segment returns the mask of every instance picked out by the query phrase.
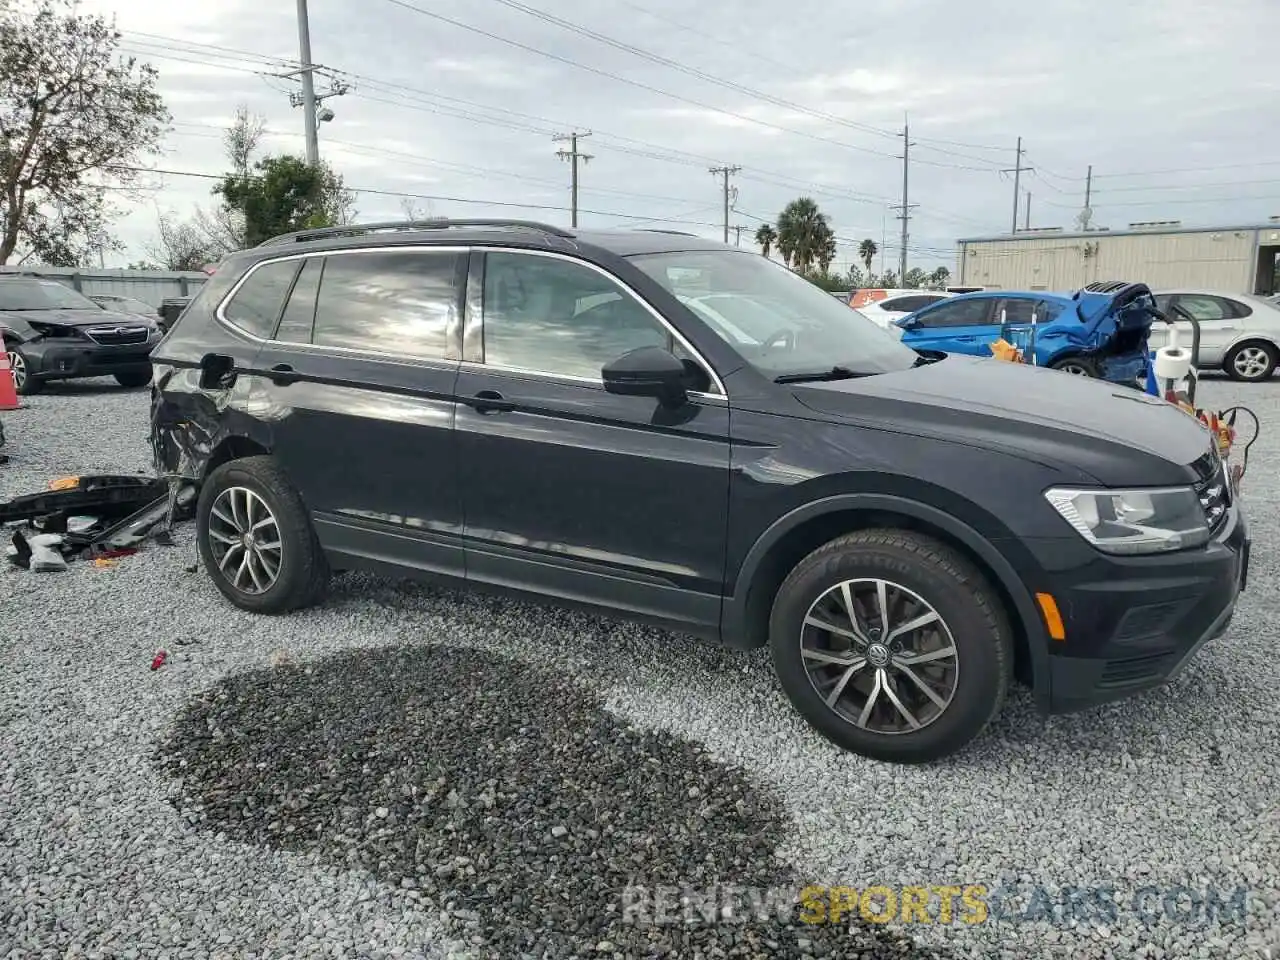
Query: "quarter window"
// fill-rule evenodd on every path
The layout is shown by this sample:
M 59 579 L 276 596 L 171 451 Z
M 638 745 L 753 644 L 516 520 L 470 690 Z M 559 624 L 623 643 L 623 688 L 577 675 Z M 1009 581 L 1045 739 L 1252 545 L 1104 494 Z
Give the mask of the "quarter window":
M 274 330 L 295 275 L 300 267 L 297 259 L 264 263 L 252 271 L 223 308 L 225 318 L 239 328 L 261 339 L 269 338 Z
M 326 256 L 320 283 L 314 325 L 314 345 L 356 349 L 427 359 L 442 359 L 446 356 L 447 328 L 457 315 L 457 288 L 460 258 L 457 253 L 425 251 L 375 251 Z
M 555 375 L 600 380 L 603 366 L 629 351 L 650 345 L 671 349 L 673 340 L 661 323 L 629 293 L 596 270 L 563 259 L 495 251 L 486 255 L 483 310 L 484 352 L 486 364 Z

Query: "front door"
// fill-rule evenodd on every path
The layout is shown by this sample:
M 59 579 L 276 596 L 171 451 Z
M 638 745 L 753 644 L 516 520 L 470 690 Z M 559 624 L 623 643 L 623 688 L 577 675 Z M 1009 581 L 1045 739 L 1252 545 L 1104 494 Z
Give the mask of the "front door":
M 1000 336 L 998 321 L 992 319 L 993 298 L 973 299 L 956 298 L 923 310 L 914 316 L 914 327 L 903 330 L 902 343 L 915 349 L 925 349 L 978 356 L 991 356 L 988 346 Z
M 1208 294 L 1178 293 L 1172 295 L 1162 294 L 1156 298 L 1162 312 L 1175 317 L 1185 314 L 1195 318 L 1199 325 L 1200 341 L 1196 362 L 1198 367 L 1215 368 L 1222 364 L 1227 347 L 1243 333 L 1242 318 L 1247 311 L 1243 306 L 1227 298 Z M 1148 348 L 1155 350 L 1168 344 L 1169 334 L 1167 325 L 1158 321 L 1152 325 Z M 1184 318 L 1176 322 L 1178 342 L 1181 347 L 1190 349 L 1193 341 L 1192 323 Z
M 454 391 L 467 254 L 457 249 L 429 248 L 345 251 L 305 258 L 271 340 L 262 347 L 255 364 L 261 420 L 270 425 L 272 449 L 311 512 L 320 543 L 338 563 L 376 569 L 385 562 L 432 572 L 462 576 L 461 513 L 453 445 Z
M 467 353 L 458 379 L 457 451 L 464 508 L 468 579 L 624 609 L 639 615 L 685 622 L 704 633 L 717 631 L 724 578 L 730 457 L 728 404 L 703 368 L 648 306 L 602 270 L 570 257 L 526 251 L 489 251 L 480 270 L 473 265 L 465 338 Z M 652 398 L 610 395 L 601 384 L 601 367 L 627 351 L 652 344 L 684 353 L 694 389 L 686 406 L 671 410 Z

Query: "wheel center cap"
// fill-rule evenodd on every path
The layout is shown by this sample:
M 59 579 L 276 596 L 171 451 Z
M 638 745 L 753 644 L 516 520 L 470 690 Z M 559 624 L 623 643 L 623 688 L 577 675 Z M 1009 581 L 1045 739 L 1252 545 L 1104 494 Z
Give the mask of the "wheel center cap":
M 254 538 L 252 532 L 247 532 L 242 535 L 242 543 L 245 548 L 251 548 L 254 544 Z
M 886 646 L 880 643 L 874 643 L 869 646 L 867 655 L 870 663 L 877 668 L 886 666 L 889 662 L 890 658 L 890 651 Z

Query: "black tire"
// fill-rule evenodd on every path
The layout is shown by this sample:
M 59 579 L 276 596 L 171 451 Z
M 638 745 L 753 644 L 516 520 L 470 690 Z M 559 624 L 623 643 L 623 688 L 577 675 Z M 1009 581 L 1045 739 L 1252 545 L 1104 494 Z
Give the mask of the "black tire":
M 1271 378 L 1280 359 L 1275 344 L 1263 341 L 1249 341 L 1236 346 L 1224 357 L 1223 370 L 1233 380 L 1244 382 L 1265 382 Z
M 1096 379 L 1100 376 L 1098 364 L 1092 359 L 1082 356 L 1070 356 L 1056 361 L 1051 364 L 1049 368 L 1073 375 L 1085 376 Z
M 255 456 L 227 462 L 216 468 L 202 485 L 197 507 L 197 541 L 202 563 L 220 591 L 236 606 L 252 612 L 273 615 L 286 613 L 318 603 L 326 592 L 330 573 L 326 559 L 317 539 L 304 503 L 272 457 Z M 276 581 L 259 594 L 240 589 L 220 570 L 211 546 L 210 516 L 213 505 L 221 494 L 233 487 L 246 488 L 259 496 L 274 516 L 280 536 L 281 554 Z
M 1013 661 L 1012 634 L 1004 607 L 980 570 L 954 549 L 925 535 L 894 529 L 858 531 L 835 539 L 801 561 L 784 581 L 775 599 L 770 624 L 770 646 L 777 676 L 795 707 L 822 735 L 844 749 L 875 759 L 901 763 L 924 763 L 955 753 L 979 735 L 998 712 L 1010 681 Z M 862 579 L 885 580 L 918 596 L 933 608 L 950 634 L 958 670 L 949 702 L 931 721 L 910 732 L 888 733 L 864 728 L 837 713 L 816 690 L 801 652 L 804 623 L 812 607 L 827 591 L 845 581 Z
M 133 389 L 145 386 L 149 384 L 152 378 L 152 369 L 149 367 L 144 371 L 125 372 L 114 374 L 114 378 L 121 387 L 128 389 Z
M 8 355 L 9 365 L 13 371 L 12 375 L 17 395 L 28 396 L 39 393 L 44 388 L 44 382 L 32 374 L 33 364 L 17 343 L 5 342 L 4 349 Z

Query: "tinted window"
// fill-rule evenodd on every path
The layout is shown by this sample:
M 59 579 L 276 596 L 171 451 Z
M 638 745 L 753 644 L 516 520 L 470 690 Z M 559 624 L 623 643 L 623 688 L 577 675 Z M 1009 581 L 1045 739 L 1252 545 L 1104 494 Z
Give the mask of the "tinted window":
M 285 342 L 306 343 L 311 342 L 312 326 L 316 309 L 316 299 L 323 263 L 322 258 L 317 257 L 304 260 L 302 269 L 296 280 L 274 339 Z
M 446 331 L 457 310 L 456 288 L 459 254 L 424 251 L 400 252 L 363 252 L 325 257 L 314 327 L 313 344 L 365 350 L 429 359 L 443 359 L 446 352 Z
M 299 264 L 295 259 L 262 264 L 250 274 L 223 309 L 224 316 L 239 328 L 264 340 L 271 336 Z
M 599 380 L 603 366 L 626 352 L 645 346 L 671 347 L 671 339 L 665 328 L 634 298 L 597 270 L 558 258 L 495 252 L 486 256 L 483 314 L 485 363 L 537 372 Z
M 934 299 L 921 296 L 906 296 L 895 298 L 886 299 L 879 304 L 880 308 L 887 311 L 910 313 L 930 304 Z
M 918 318 L 924 327 L 946 327 L 982 324 L 987 322 L 992 303 L 991 299 L 961 300 L 957 299 L 932 309 Z

